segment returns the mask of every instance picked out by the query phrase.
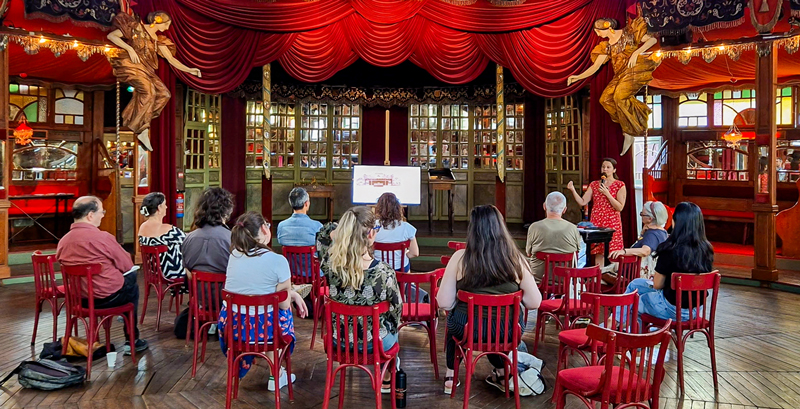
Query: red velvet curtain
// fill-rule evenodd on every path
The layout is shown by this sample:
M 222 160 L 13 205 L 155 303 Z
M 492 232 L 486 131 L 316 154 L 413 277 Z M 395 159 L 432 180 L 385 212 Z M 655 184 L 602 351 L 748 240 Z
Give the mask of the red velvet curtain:
M 151 155 L 150 183 L 151 191 L 164 193 L 167 199 L 168 207 L 173 210 L 168 212 L 169 223 L 176 224 L 176 214 L 174 210 L 176 201 L 177 185 L 176 171 L 177 167 L 176 158 L 177 151 L 176 144 L 176 138 L 177 134 L 175 118 L 175 106 L 176 78 L 172 70 L 165 64 L 159 66 L 158 74 L 173 96 L 169 101 L 159 117 L 155 118 L 151 123 L 150 132 L 150 138 L 154 151 Z
M 476 78 L 491 61 L 507 67 L 515 79 L 531 92 L 541 96 L 552 97 L 568 94 L 582 87 L 581 83 L 566 87 L 566 78 L 585 69 L 589 65 L 588 53 L 599 39 L 592 33 L 592 22 L 618 8 L 618 0 L 569 0 L 558 2 L 547 0 L 530 0 L 519 6 L 497 7 L 485 0 L 479 0 L 473 5 L 457 6 L 438 0 L 403 1 L 391 0 L 322 0 L 314 2 L 291 0 L 269 3 L 208 0 L 141 0 L 136 10 L 142 15 L 161 8 L 171 14 L 173 23 L 167 34 L 177 45 L 179 59 L 189 66 L 200 68 L 204 78 L 195 78 L 178 71 L 177 76 L 194 88 L 209 93 L 227 92 L 240 84 L 253 67 L 277 60 L 291 76 L 306 82 L 322 82 L 360 58 L 376 66 L 394 66 L 407 59 L 431 73 L 435 78 L 448 83 L 467 83 Z
M 244 99 L 222 96 L 221 117 L 221 134 L 225 136 L 221 140 L 221 148 L 223 155 L 223 162 L 221 186 L 233 194 L 235 199 L 231 221 L 245 212 L 246 194 L 246 174 L 240 168 L 236 171 L 236 165 L 240 166 L 246 162 L 246 134 L 246 103 Z
M 383 165 L 385 156 L 385 107 L 363 107 L 361 155 L 363 165 Z M 406 166 L 409 160 L 408 149 L 408 136 L 409 124 L 407 108 L 395 106 L 390 108 L 390 121 L 389 160 L 393 166 Z

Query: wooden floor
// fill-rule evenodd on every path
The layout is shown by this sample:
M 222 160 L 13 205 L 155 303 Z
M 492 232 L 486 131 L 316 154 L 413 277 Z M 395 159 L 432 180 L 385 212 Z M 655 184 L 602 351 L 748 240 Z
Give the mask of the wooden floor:
M 800 296 L 778 291 L 747 287 L 722 285 L 717 318 L 717 352 L 720 381 L 719 396 L 714 395 L 706 345 L 701 336 L 690 341 L 686 354 L 686 394 L 683 400 L 677 398 L 674 359 L 668 362 L 660 408 L 800 408 Z M 210 344 L 206 363 L 200 365 L 196 379 L 191 379 L 191 350 L 172 335 L 173 313 L 163 318 L 161 332 L 154 332 L 154 314 L 149 313 L 141 329 L 150 346 L 135 368 L 128 356 L 112 370 L 108 368 L 104 359 L 94 365 L 92 382 L 53 393 L 22 389 L 15 378 L 0 389 L 0 408 L 217 408 L 225 406 L 225 362 L 216 342 Z M 35 349 L 30 346 L 33 318 L 33 284 L 0 287 L 0 303 L 3 307 L 3 318 L 0 322 L 0 373 L 5 373 L 41 350 L 42 343 L 50 341 L 52 330 L 48 312 L 43 313 Z M 463 389 L 459 389 L 455 401 L 442 395 L 442 380 L 435 380 L 428 353 L 428 341 L 421 329 L 406 328 L 400 334 L 402 365 L 409 376 L 409 407 L 436 408 L 460 408 Z M 318 408 L 322 406 L 326 362 L 320 343 L 314 351 L 309 351 L 311 320 L 295 320 L 299 343 L 293 356 L 293 366 L 297 379 L 295 386 L 295 402 L 290 404 L 284 387 L 282 401 L 286 408 Z M 266 390 L 267 372 L 264 365 L 259 365 L 243 379 L 239 399 L 233 406 L 239 408 L 274 407 L 274 395 Z M 543 396 L 522 398 L 523 407 L 552 408 L 550 401 L 554 379 L 556 340 L 552 324 L 548 329 L 548 339 L 538 355 L 549 363 L 544 372 L 549 388 Z M 513 408 L 513 400 L 506 400 L 503 394 L 482 382 L 473 382 L 470 403 L 473 408 Z M 344 408 L 375 407 L 365 376 L 354 373 L 348 379 Z M 475 379 L 482 379 L 489 371 L 488 363 L 482 362 Z M 116 324 L 112 342 L 122 343 L 121 324 Z M 532 347 L 532 324 L 523 338 Z M 336 387 L 330 407 L 335 408 L 338 400 Z M 568 408 L 580 408 L 578 401 L 568 401 Z M 440 351 L 439 362 L 443 374 L 445 361 Z M 439 326 L 439 339 L 443 339 L 443 325 Z M 151 300 L 149 310 L 154 312 L 155 301 Z M 58 326 L 64 329 L 63 313 Z M 388 396 L 383 403 L 389 405 Z

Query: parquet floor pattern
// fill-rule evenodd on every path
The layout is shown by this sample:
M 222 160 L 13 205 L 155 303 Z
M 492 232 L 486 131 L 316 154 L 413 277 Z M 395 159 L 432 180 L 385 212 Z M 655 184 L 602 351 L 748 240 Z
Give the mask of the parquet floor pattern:
M 756 288 L 722 285 L 717 320 L 717 350 L 720 390 L 715 398 L 705 340 L 699 336 L 689 342 L 686 353 L 686 394 L 681 400 L 677 393 L 675 360 L 669 360 L 660 403 L 661 408 L 708 409 L 800 408 L 800 295 Z M 150 342 L 150 349 L 141 358 L 136 368 L 128 356 L 113 369 L 107 367 L 104 359 L 94 364 L 91 381 L 83 386 L 50 392 L 22 389 L 14 377 L 0 389 L 0 408 L 224 408 L 226 365 L 216 341 L 209 343 L 206 362 L 200 365 L 195 379 L 191 379 L 191 349 L 172 335 L 173 313 L 164 313 L 161 332 L 155 333 L 155 299 L 151 297 L 144 325 L 140 327 L 143 337 Z M 0 321 L 0 373 L 8 372 L 20 362 L 38 354 L 43 343 L 50 341 L 52 326 L 48 310 L 42 313 L 36 347 L 29 346 L 33 323 L 33 284 L 0 287 L 0 303 L 3 312 Z M 423 329 L 412 328 L 402 329 L 400 337 L 402 365 L 409 377 L 409 408 L 460 408 L 463 388 L 457 390 L 457 399 L 452 400 L 442 394 L 442 380 L 435 380 L 429 358 L 428 341 Z M 297 377 L 294 403 L 289 403 L 286 388 L 282 390 L 282 403 L 285 408 L 318 408 L 322 406 L 326 361 L 320 342 L 313 351 L 308 350 L 312 321 L 296 319 L 298 342 L 293 358 L 293 369 Z M 266 390 L 268 374 L 265 365 L 260 364 L 242 380 L 239 399 L 233 403 L 235 408 L 274 408 L 274 395 Z M 542 396 L 522 398 L 523 408 L 554 408 L 551 402 L 557 340 L 554 325 L 548 325 L 546 341 L 538 354 L 549 363 L 544 372 L 549 389 Z M 480 381 L 489 371 L 488 361 L 479 365 L 470 398 L 471 408 L 514 408 L 513 399 L 507 401 L 502 393 Z M 365 376 L 355 372 L 349 372 L 344 408 L 374 408 L 374 399 Z M 111 342 L 122 343 L 121 324 L 115 323 Z M 532 321 L 523 339 L 532 347 Z M 338 386 L 332 393 L 331 409 L 338 406 Z M 444 354 L 439 351 L 439 365 L 443 376 L 445 363 Z M 439 325 L 439 345 L 443 345 L 444 325 Z M 568 408 L 583 407 L 575 400 L 568 400 Z M 59 327 L 61 333 L 65 325 L 62 312 Z M 383 401 L 387 408 L 390 403 L 387 395 Z

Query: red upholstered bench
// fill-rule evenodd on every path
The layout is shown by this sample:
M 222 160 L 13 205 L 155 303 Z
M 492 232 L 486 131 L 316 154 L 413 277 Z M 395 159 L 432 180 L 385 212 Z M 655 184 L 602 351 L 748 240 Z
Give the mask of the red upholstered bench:
M 754 212 L 734 211 L 727 210 L 707 209 L 703 208 L 702 212 L 705 220 L 710 221 L 714 221 L 738 223 L 743 223 L 745 224 L 742 244 L 745 244 L 748 234 L 748 229 L 749 225 L 754 223 Z

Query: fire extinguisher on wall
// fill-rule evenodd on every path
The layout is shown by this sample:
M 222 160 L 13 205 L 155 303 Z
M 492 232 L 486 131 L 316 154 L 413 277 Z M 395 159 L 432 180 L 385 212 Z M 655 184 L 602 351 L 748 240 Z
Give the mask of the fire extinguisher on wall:
M 184 216 L 184 192 L 183 190 L 179 190 L 177 191 L 176 200 L 176 217 L 179 218 L 183 218 Z

